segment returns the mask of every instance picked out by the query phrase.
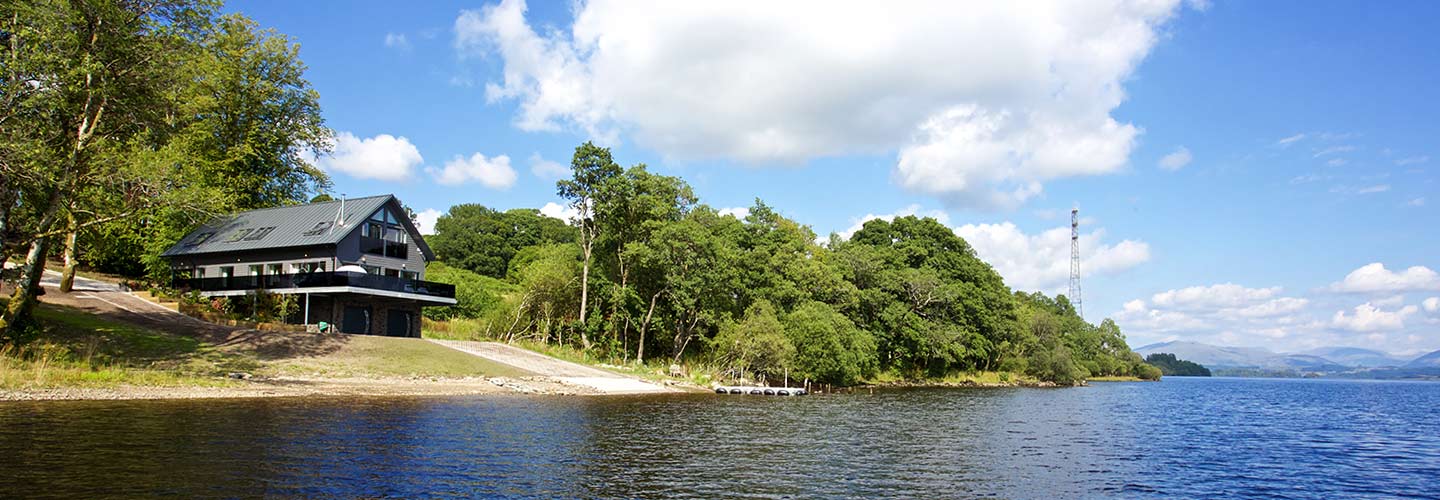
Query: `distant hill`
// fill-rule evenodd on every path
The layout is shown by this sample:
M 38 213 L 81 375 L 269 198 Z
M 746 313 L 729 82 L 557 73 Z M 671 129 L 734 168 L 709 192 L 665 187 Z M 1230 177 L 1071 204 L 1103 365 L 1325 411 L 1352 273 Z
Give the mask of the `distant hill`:
M 1275 377 L 1328 376 L 1350 378 L 1375 378 L 1388 379 L 1433 378 L 1440 377 L 1440 351 L 1431 352 L 1408 362 L 1389 354 L 1376 350 L 1352 347 L 1323 347 L 1297 354 L 1279 353 L 1259 348 L 1228 347 L 1188 341 L 1172 341 L 1151 344 L 1137 348 L 1135 352 L 1143 356 L 1159 353 L 1171 353 L 1177 357 L 1203 365 L 1219 376 L 1268 376 Z
M 1440 350 L 1438 350 L 1421 356 L 1409 362 L 1404 365 L 1405 368 L 1440 368 Z
M 1144 357 L 1156 353 L 1172 353 L 1178 358 L 1200 364 L 1213 369 L 1219 367 L 1262 367 L 1268 359 L 1275 357 L 1276 353 L 1265 349 L 1253 348 L 1227 347 L 1188 341 L 1172 341 L 1150 344 L 1133 350 Z
M 1300 353 L 1307 355 L 1317 356 L 1342 365 L 1353 367 L 1395 367 L 1403 365 L 1405 361 L 1383 352 L 1375 350 L 1353 347 L 1324 347 Z

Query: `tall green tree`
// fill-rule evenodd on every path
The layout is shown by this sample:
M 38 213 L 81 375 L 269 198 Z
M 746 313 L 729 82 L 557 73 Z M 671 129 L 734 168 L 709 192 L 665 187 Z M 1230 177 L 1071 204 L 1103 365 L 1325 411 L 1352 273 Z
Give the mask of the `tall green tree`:
M 612 336 L 620 338 L 622 343 L 628 342 L 630 329 L 640 320 L 647 323 L 662 288 L 651 287 L 650 293 L 642 294 L 637 287 L 634 265 L 625 249 L 631 245 L 645 245 L 650 241 L 657 225 L 683 219 L 693 208 L 697 200 L 689 185 L 679 178 L 653 174 L 642 164 L 625 170 L 623 174 L 609 179 L 602 187 L 603 193 L 595 207 L 597 221 L 600 230 L 597 242 L 597 265 L 614 285 L 606 298 L 610 303 L 610 316 L 606 323 Z M 642 333 L 637 350 L 637 358 L 643 358 L 644 342 Z M 648 297 L 651 308 L 644 309 Z
M 609 149 L 596 146 L 588 141 L 577 148 L 572 159 L 572 178 L 557 181 L 557 195 L 569 201 L 569 206 L 576 212 L 572 223 L 579 228 L 579 243 L 582 255 L 581 296 L 579 307 L 579 321 L 582 326 L 580 333 L 583 345 L 588 348 L 590 344 L 585 328 L 589 298 L 589 278 L 595 244 L 601 235 L 601 228 L 596 216 L 596 207 L 605 203 L 603 187 L 608 181 L 621 174 L 622 168 L 614 162 Z
M 110 192 L 108 199 L 134 203 L 113 214 L 113 205 L 105 205 L 106 212 L 93 211 L 87 224 L 97 224 L 131 215 L 137 210 L 167 196 L 163 167 L 142 163 L 135 153 L 151 150 L 166 135 L 180 63 L 190 56 L 195 40 L 207 29 L 215 4 L 178 0 L 146 2 L 40 0 L 32 2 L 7 2 L 0 15 L 7 24 L 1 83 L 9 101 L 0 119 L 0 144 L 5 180 L 23 181 L 18 196 L 26 206 L 38 207 L 24 230 L 10 231 L 19 245 L 28 246 L 26 261 L 7 309 L 0 316 L 0 336 L 14 340 L 27 327 L 52 239 L 76 229 L 70 222 L 87 207 L 76 207 L 85 192 Z

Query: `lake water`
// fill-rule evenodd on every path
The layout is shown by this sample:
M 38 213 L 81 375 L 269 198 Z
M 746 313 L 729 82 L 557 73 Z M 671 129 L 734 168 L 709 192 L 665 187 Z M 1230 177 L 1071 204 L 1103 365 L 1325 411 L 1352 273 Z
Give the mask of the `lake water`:
M 292 399 L 200 401 L 0 403 L 0 497 L 200 496 L 377 497 L 458 496 L 462 497 L 833 498 L 1072 498 L 1095 497 L 1216 498 L 1438 498 L 1440 482 L 1440 383 L 1294 380 L 1168 378 L 1160 383 L 1099 383 L 1076 389 L 920 389 L 794 398 L 704 395 L 587 398 L 500 396 L 444 398 Z

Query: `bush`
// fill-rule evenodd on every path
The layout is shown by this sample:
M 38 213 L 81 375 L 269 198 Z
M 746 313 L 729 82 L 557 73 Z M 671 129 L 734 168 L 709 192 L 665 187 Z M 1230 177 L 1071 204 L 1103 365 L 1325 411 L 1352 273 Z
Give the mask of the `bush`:
M 428 307 L 424 309 L 424 316 L 433 320 L 445 320 L 455 318 L 464 318 L 471 319 L 484 317 L 495 310 L 503 307 L 503 297 L 518 290 L 515 286 L 495 278 L 481 275 L 464 269 L 452 267 L 440 262 L 431 262 L 426 269 L 426 280 L 455 285 L 457 305 L 441 307 Z
M 808 302 L 799 306 L 784 318 L 785 332 L 796 349 L 794 378 L 808 378 L 822 382 L 839 385 L 852 385 L 864 378 L 872 376 L 876 370 L 876 343 L 869 333 L 857 327 L 846 317 L 824 303 Z
M 1072 384 L 1090 376 L 1089 372 L 1074 361 L 1069 349 L 1062 345 L 1058 345 L 1051 349 L 1039 349 L 1031 355 L 1029 365 L 1031 370 L 1030 374 L 1041 380 L 1053 382 L 1059 384 Z
M 1135 376 L 1144 380 L 1160 380 L 1162 376 L 1162 371 L 1161 369 L 1151 365 L 1143 363 L 1140 363 L 1133 366 L 1133 372 Z

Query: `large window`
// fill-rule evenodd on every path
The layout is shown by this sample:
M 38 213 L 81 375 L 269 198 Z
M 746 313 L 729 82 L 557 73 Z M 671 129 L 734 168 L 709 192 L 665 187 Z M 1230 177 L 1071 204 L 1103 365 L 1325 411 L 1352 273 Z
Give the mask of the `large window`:
M 362 234 L 360 244 L 362 252 L 369 254 L 401 259 L 408 259 L 407 233 L 393 212 L 387 208 L 382 208 L 370 216 L 362 228 Z
M 266 275 L 279 275 L 284 274 L 283 269 L 283 264 L 277 263 L 267 264 L 267 268 Z

